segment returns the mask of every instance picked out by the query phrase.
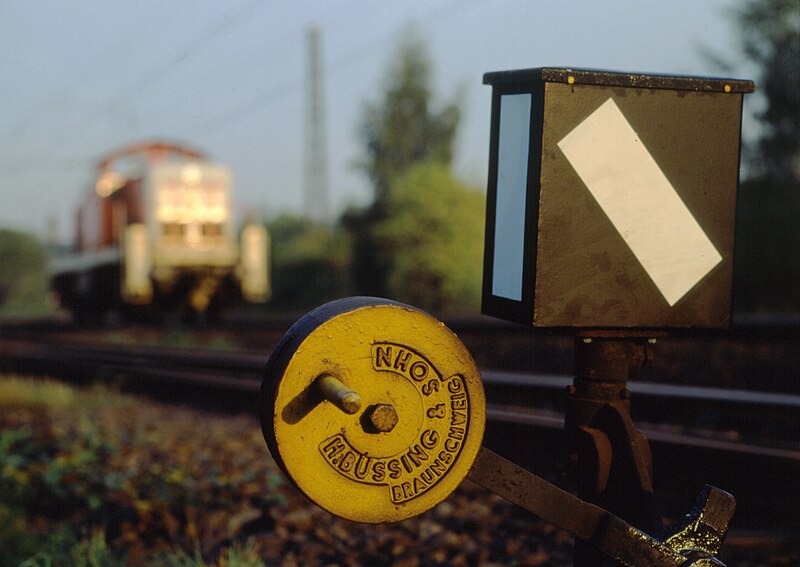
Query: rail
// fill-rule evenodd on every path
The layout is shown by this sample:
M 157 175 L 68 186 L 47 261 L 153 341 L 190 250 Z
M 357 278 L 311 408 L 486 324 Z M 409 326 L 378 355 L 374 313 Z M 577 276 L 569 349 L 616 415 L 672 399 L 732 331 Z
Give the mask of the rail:
M 800 527 L 800 509 L 785 503 L 800 501 L 800 440 L 797 435 L 800 396 L 646 383 L 631 383 L 635 420 L 652 445 L 660 498 L 664 501 L 665 516 L 686 510 L 701 486 L 707 482 L 731 492 L 738 498 L 738 512 L 732 527 L 787 529 L 796 533 Z M 218 411 L 255 411 L 261 378 L 269 353 L 233 352 L 134 346 L 66 343 L 54 340 L 1 339 L 0 362 L 3 370 L 56 376 L 78 382 L 110 380 L 130 389 L 163 399 L 185 401 Z M 485 369 L 482 374 L 488 402 L 485 445 L 539 474 L 551 475 L 561 466 L 564 391 L 571 382 L 569 376 L 507 372 Z

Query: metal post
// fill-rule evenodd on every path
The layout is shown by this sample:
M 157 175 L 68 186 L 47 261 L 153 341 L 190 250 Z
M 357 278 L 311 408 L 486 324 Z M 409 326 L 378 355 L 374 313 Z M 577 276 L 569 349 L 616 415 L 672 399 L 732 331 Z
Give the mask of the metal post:
M 305 168 L 304 211 L 312 220 L 319 222 L 329 222 L 329 208 L 327 178 L 327 151 L 325 127 L 325 111 L 320 32 L 318 28 L 312 26 L 308 31 L 308 81 L 306 107 L 306 145 Z
M 651 357 L 649 346 L 653 339 L 636 333 L 606 333 L 594 331 L 577 334 L 575 341 L 575 374 L 573 385 L 569 387 L 565 419 L 565 434 L 567 454 L 568 473 L 577 487 L 579 496 L 610 511 L 640 529 L 652 534 L 658 534 L 661 530 L 654 504 L 652 480 L 652 460 L 648 440 L 634 428 L 630 415 L 631 392 L 627 387 L 627 381 L 637 376 Z M 576 567 L 585 567 L 605 564 L 603 559 L 591 550 L 591 546 L 576 544 L 575 563 Z

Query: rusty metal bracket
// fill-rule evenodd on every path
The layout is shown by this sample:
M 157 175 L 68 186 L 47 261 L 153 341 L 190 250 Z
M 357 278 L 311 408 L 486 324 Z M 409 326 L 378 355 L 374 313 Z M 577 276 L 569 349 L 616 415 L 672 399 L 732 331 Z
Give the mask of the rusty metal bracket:
M 631 392 L 627 387 L 628 380 L 636 377 L 652 358 L 651 345 L 656 339 L 637 331 L 625 332 L 582 331 L 575 338 L 575 378 L 568 391 L 565 416 L 565 436 L 568 480 L 576 486 L 580 497 L 609 511 L 642 530 L 660 536 L 664 534 L 656 508 L 652 477 L 653 465 L 649 442 L 635 427 L 630 415 Z M 591 547 L 579 543 L 576 547 L 576 566 L 586 566 L 604 564 Z
M 584 334 L 575 338 L 575 379 L 568 392 L 565 421 L 565 429 L 568 459 L 572 464 L 571 476 L 581 497 L 609 510 L 642 529 L 655 532 L 661 528 L 655 513 L 652 478 L 652 457 L 647 439 L 636 429 L 630 416 L 630 392 L 627 387 L 628 379 L 635 377 L 652 357 L 648 338 L 640 336 L 588 336 Z
M 688 514 L 684 522 L 666 539 L 656 538 L 636 528 L 624 520 L 594 504 L 582 500 L 485 448 L 481 448 L 470 470 L 468 478 L 573 535 L 595 554 L 595 564 L 660 567 L 678 567 L 723 565 L 714 556 L 725 537 L 728 523 L 735 509 L 735 501 L 731 495 L 712 487 L 706 487 L 693 510 Z

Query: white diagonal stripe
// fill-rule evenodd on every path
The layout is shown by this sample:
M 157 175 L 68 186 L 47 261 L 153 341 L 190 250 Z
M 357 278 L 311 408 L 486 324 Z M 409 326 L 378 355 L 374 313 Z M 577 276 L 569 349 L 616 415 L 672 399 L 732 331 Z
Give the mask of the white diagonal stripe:
M 670 306 L 674 305 L 723 259 L 720 255 L 613 100 L 609 99 L 557 143 L 559 147 Z

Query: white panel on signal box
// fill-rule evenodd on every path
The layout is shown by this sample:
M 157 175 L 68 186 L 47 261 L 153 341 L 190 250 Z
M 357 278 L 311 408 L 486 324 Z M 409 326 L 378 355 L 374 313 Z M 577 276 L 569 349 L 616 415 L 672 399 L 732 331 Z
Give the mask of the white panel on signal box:
M 628 121 L 613 100 L 609 99 L 558 142 L 558 146 L 670 306 L 674 305 L 723 259 L 687 207 Z

